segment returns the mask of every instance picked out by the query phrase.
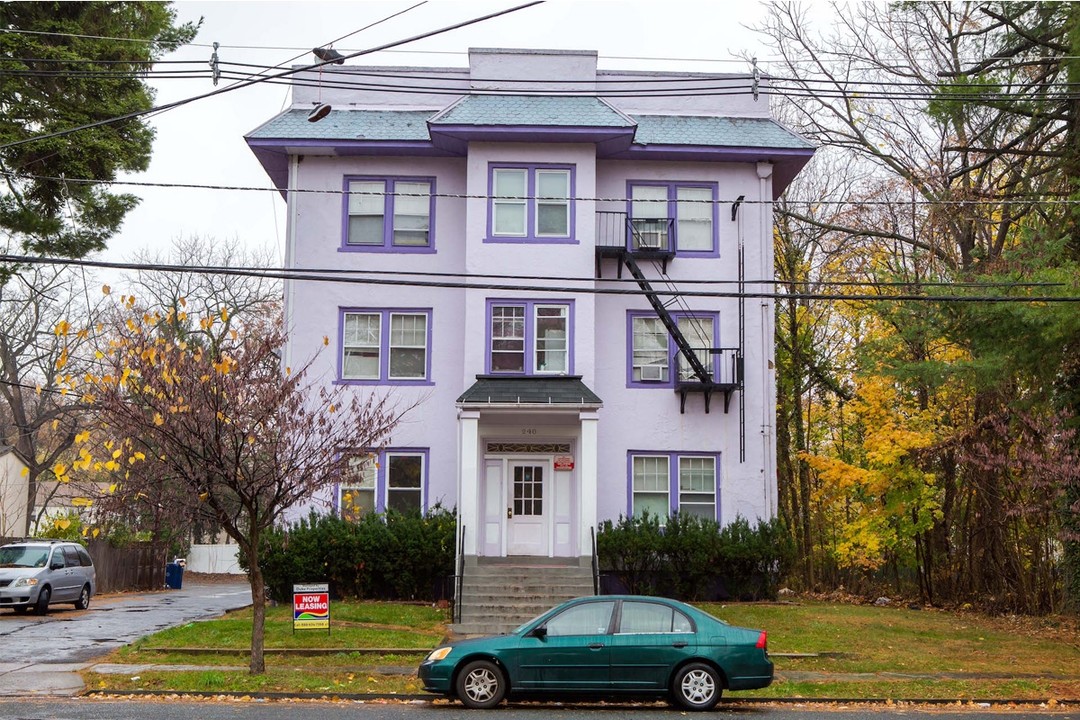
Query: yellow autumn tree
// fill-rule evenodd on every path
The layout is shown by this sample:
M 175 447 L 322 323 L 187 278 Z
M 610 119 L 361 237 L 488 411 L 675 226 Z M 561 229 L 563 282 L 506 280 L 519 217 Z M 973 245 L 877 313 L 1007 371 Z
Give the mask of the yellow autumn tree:
M 156 330 L 160 326 L 173 327 L 175 318 L 142 310 L 133 296 L 118 301 L 116 322 L 98 332 L 99 373 L 85 373 L 80 394 L 97 421 L 97 432 L 80 434 L 76 459 L 63 472 L 112 478 L 105 496 L 124 503 L 152 497 L 180 519 L 210 519 L 236 542 L 248 568 L 254 608 L 250 670 L 264 673 L 263 634 L 266 595 L 260 563 L 259 540 L 262 533 L 280 520 L 284 511 L 309 498 L 316 490 L 343 481 L 348 471 L 346 450 L 378 447 L 401 416 L 388 400 L 359 395 L 349 388 L 310 385 L 306 375 L 311 363 L 299 368 L 281 368 L 279 358 L 287 339 L 279 319 L 258 318 L 227 333 L 211 348 Z M 204 329 L 229 320 L 227 309 L 199 319 Z

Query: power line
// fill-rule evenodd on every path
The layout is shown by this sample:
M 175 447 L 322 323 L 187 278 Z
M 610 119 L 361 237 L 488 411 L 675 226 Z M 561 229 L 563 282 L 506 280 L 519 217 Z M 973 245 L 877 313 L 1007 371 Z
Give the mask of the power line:
M 1029 197 L 947 200 L 906 199 L 888 200 L 800 200 L 786 199 L 782 201 L 745 199 L 739 202 L 744 205 L 800 205 L 854 207 L 874 207 L 913 206 L 975 208 L 987 205 L 996 207 L 1014 205 L 1033 205 L 1069 206 L 1080 204 L 1080 199 L 1033 196 Z M 82 184 L 221 191 L 263 192 L 280 194 L 282 190 L 276 187 L 124 180 L 102 180 L 41 175 L 0 170 L 0 177 L 7 177 L 38 180 L 63 181 L 75 184 Z M 351 191 L 345 189 L 289 188 L 288 193 L 316 195 L 394 197 L 431 197 L 449 199 L 469 199 L 486 200 L 499 199 L 532 200 L 539 199 L 552 200 L 547 196 L 525 195 L 503 196 L 480 194 L 436 192 L 428 193 L 410 193 L 387 190 L 383 192 Z M 633 202 L 635 198 L 575 196 L 555 199 L 577 202 L 614 203 L 623 204 Z M 685 199 L 677 202 L 689 204 L 708 204 L 725 205 L 733 203 L 736 199 Z
M 368 285 L 547 293 L 602 295 L 646 296 L 647 292 L 639 288 L 607 288 L 575 286 L 525 285 L 506 283 L 402 279 L 382 277 L 358 277 L 362 275 L 382 275 L 374 271 L 355 270 L 348 276 L 343 272 L 313 269 L 249 268 L 214 266 L 189 266 L 170 264 L 128 263 L 92 260 L 1 254 L 0 262 L 57 265 L 152 272 L 190 273 L 303 281 Z M 880 302 L 987 303 L 1080 303 L 1080 296 L 1052 295 L 1004 296 L 996 295 L 861 294 L 747 291 L 654 290 L 653 294 L 676 297 L 711 298 L 728 298 Z M 580 282 L 593 284 L 604 281 L 591 278 Z
M 244 87 L 314 69 L 336 62 L 336 60 L 329 60 L 294 69 L 283 71 L 274 75 L 261 76 L 211 91 L 154 107 L 125 114 L 64 130 L 23 139 L 0 145 L 1 150 L 33 142 L 62 137 L 85 130 L 171 109 L 200 100 L 216 96 Z M 531 2 L 416 35 L 366 50 L 362 50 L 342 57 L 347 59 L 377 52 L 441 34 L 512 13 L 540 4 L 545 0 L 532 0 Z

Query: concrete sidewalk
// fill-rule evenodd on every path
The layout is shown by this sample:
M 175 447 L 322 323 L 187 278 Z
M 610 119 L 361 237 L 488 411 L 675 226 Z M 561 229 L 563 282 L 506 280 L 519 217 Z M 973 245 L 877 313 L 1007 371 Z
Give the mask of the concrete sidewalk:
M 78 612 L 69 606 L 53 606 L 45 617 L 0 613 L 0 641 L 4 646 L 3 661 L 0 665 L 0 696 L 73 695 L 83 690 L 83 684 L 78 672 L 95 664 L 94 660 L 117 648 L 164 629 L 199 620 L 217 617 L 230 610 L 251 605 L 250 587 L 245 583 L 189 583 L 179 590 L 127 593 L 94 597 L 88 610 Z

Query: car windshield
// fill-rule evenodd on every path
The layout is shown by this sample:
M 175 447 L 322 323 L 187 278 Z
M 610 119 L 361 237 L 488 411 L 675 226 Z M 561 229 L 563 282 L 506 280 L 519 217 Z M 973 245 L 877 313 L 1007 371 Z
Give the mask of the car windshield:
M 30 568 L 40 568 L 45 566 L 48 558 L 48 548 L 25 546 L 8 546 L 0 548 L 0 567 L 13 568 L 19 567 Z

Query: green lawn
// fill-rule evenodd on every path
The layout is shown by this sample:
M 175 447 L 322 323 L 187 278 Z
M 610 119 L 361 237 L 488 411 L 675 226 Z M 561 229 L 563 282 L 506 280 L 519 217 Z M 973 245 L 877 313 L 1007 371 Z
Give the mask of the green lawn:
M 1080 633 L 1075 622 L 1059 618 L 989 618 L 970 613 L 852 605 L 802 600 L 793 603 L 702 605 L 704 609 L 733 624 L 768 630 L 778 678 L 770 688 L 743 694 L 747 696 L 821 698 L 1080 699 Z M 309 630 L 292 632 L 290 606 L 269 608 L 266 630 L 267 649 L 295 649 L 295 653 L 267 654 L 267 675 L 251 676 L 245 671 L 251 626 L 250 610 L 165 631 L 117 651 L 107 660 L 122 663 L 180 664 L 200 666 L 199 671 L 146 671 L 130 676 L 86 674 L 88 689 L 101 690 L 203 691 L 353 693 L 419 693 L 416 676 L 394 673 L 394 667 L 412 668 L 446 635 L 447 611 L 410 603 L 333 603 L 331 632 Z M 789 657 L 785 654 L 808 654 L 812 657 Z M 398 650 L 371 653 L 364 649 Z M 338 652 L 313 653 L 324 648 Z

